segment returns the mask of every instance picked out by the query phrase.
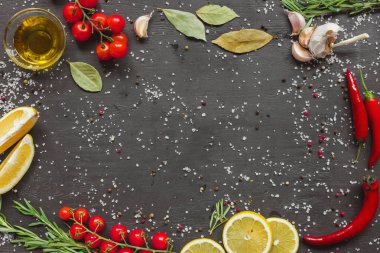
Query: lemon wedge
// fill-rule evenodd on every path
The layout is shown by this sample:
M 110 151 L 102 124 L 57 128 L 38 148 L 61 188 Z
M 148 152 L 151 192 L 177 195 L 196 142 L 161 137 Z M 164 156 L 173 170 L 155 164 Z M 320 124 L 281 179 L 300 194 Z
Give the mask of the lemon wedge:
M 297 253 L 299 246 L 299 238 L 298 233 L 295 227 L 288 221 L 284 219 L 272 217 L 267 219 L 272 229 L 273 240 L 273 244 L 270 253 Z
M 257 213 L 249 211 L 246 211 L 235 214 L 233 217 L 232 216 L 226 224 L 223 231 L 223 243 L 225 248 L 228 253 L 269 253 L 272 245 L 272 231 L 270 226 L 266 219 L 261 215 Z
M 180 253 L 225 253 L 223 247 L 216 242 L 210 239 L 202 238 L 200 239 L 196 239 L 186 244 Z
M 30 129 L 34 126 L 38 119 L 38 112 L 32 107 L 19 107 L 4 115 L 0 120 L 0 153 L 4 152 L 18 141 L 26 134 L 30 131 Z
M 34 146 L 33 139 L 31 135 L 27 134 L 14 148 L 0 165 L 0 195 L 5 193 L 12 189 L 22 178 L 28 170 L 32 162 L 34 155 L 35 151 Z

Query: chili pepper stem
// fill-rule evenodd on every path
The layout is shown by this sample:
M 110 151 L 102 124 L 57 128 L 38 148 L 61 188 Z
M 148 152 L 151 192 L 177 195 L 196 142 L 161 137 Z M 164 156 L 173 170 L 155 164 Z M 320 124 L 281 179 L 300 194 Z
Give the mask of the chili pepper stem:
M 363 141 L 359 141 L 358 146 L 358 148 L 354 162 L 355 163 L 359 162 L 358 161 L 359 156 L 363 145 Z
M 359 69 L 362 85 L 364 89 L 365 98 L 368 100 L 373 98 L 374 97 L 371 91 L 368 90 L 365 83 L 364 78 L 362 71 L 362 67 L 359 68 Z

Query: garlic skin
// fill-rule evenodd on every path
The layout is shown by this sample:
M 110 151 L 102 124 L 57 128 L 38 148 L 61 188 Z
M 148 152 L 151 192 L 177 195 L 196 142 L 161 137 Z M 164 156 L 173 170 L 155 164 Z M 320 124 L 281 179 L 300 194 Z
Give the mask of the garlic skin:
M 292 54 L 294 58 L 298 61 L 303 62 L 308 62 L 314 59 L 311 53 L 306 49 L 302 46 L 301 46 L 299 42 L 294 42 L 292 46 Z
M 141 16 L 136 19 L 134 23 L 134 31 L 137 37 L 141 39 L 146 38 L 148 38 L 148 30 L 149 22 L 153 14 L 153 12 L 149 13 L 151 14 Z
M 337 38 L 338 34 L 338 32 L 343 30 L 340 26 L 334 23 L 327 23 L 325 24 L 317 27 L 311 36 L 310 41 L 308 45 L 308 47 L 312 55 L 316 58 L 324 58 L 332 52 L 332 47 Z
M 299 40 L 300 45 L 304 47 L 304 48 L 308 48 L 308 47 L 310 40 L 310 39 L 316 28 L 316 27 L 312 26 L 314 27 L 310 27 L 303 29 L 299 35 L 298 42 Z
M 291 36 L 298 35 L 302 30 L 305 27 L 306 23 L 305 19 L 300 13 L 296 12 L 288 12 L 288 18 L 291 24 L 292 28 L 292 32 Z

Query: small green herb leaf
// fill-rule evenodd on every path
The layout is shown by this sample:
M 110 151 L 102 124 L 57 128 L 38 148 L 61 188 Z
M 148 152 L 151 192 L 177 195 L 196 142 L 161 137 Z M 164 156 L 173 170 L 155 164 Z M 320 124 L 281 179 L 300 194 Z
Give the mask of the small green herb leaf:
M 185 36 L 194 38 L 206 41 L 205 32 L 205 28 L 203 24 L 194 14 L 187 12 L 177 10 L 173 9 L 162 9 L 163 12 L 169 21 L 177 30 L 185 35 Z
M 214 4 L 209 4 L 202 7 L 196 11 L 197 16 L 201 19 L 206 23 L 212 25 L 221 25 L 226 23 L 234 19 L 235 18 L 239 17 L 239 16 L 235 11 L 230 8 L 226 6 L 222 6 Z
M 98 92 L 102 90 L 102 80 L 100 75 L 98 71 L 92 66 L 86 63 L 82 62 L 69 62 L 72 76 L 77 85 L 83 89 L 83 90 L 91 92 Z
M 272 40 L 273 36 L 263 31 L 255 29 L 242 29 L 244 30 L 230 32 L 223 34 L 218 38 L 211 42 L 217 45 L 228 51 L 235 53 L 245 53 L 253 51 L 258 49 L 264 46 Z

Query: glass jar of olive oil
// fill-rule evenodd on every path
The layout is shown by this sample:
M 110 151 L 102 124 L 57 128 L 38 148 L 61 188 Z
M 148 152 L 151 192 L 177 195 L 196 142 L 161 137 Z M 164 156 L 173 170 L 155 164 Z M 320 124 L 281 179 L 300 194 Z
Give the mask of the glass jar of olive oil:
M 63 25 L 58 18 L 51 13 L 45 10 L 36 8 L 30 8 L 17 13 L 9 21 L 5 29 L 4 42 L 5 49 L 10 58 L 19 66 L 31 70 L 40 70 L 45 69 L 51 66 L 59 60 L 63 53 L 66 45 L 66 38 Z

